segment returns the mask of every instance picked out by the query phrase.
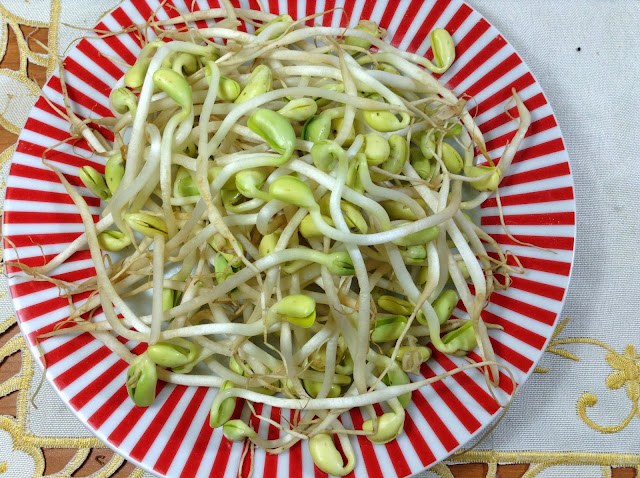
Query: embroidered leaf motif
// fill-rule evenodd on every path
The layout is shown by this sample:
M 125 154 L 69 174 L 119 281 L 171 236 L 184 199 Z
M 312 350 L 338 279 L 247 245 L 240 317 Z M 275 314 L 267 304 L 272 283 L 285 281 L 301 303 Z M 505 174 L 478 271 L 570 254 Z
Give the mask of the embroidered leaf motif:
M 613 369 L 618 370 L 624 370 L 626 358 L 616 353 L 610 353 L 605 355 L 605 359 Z
M 639 400 L 640 396 L 640 383 L 637 381 L 628 381 L 627 384 L 626 389 L 627 395 L 631 401 L 636 402 Z
M 606 386 L 611 389 L 617 389 L 621 387 L 626 381 L 624 372 L 619 371 L 615 371 L 608 376 L 605 380 Z

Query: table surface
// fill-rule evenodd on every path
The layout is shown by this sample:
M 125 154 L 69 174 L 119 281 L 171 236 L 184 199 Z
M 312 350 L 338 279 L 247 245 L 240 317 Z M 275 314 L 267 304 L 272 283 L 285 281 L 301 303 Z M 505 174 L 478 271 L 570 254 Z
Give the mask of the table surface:
M 42 448 L 43 454 L 46 462 L 45 475 L 53 474 L 63 469 L 78 450 L 66 448 Z M 113 452 L 106 448 L 92 448 L 82 466 L 74 476 L 87 476 L 102 468 L 103 465 L 111 459 Z M 487 476 L 488 465 L 484 463 L 473 463 L 471 464 L 453 464 L 448 466 L 455 478 L 478 478 Z M 15 354 L 0 363 L 0 384 L 20 372 L 21 362 L 20 354 Z M 529 468 L 529 464 L 518 464 L 516 465 L 497 465 L 497 476 L 503 478 L 520 478 Z M 9 39 L 9 45 L 5 55 L 0 64 L 0 68 L 18 70 L 20 61 L 18 49 Z M 36 48 L 33 44 L 37 40 L 46 44 L 48 37 L 46 29 L 25 27 L 21 26 L 22 33 L 27 37 L 31 47 Z M 16 392 L 0 398 L 0 415 L 16 416 Z M 17 135 L 10 132 L 0 126 L 0 153 L 11 146 L 17 141 Z M 40 85 L 44 84 L 46 77 L 46 67 L 29 64 L 28 75 Z M 610 476 L 617 478 L 629 478 L 637 476 L 634 468 L 613 468 Z M 121 477 L 136 475 L 136 469 L 134 465 L 125 462 L 112 476 Z M 20 331 L 15 324 L 5 332 L 0 335 L 0 348 Z

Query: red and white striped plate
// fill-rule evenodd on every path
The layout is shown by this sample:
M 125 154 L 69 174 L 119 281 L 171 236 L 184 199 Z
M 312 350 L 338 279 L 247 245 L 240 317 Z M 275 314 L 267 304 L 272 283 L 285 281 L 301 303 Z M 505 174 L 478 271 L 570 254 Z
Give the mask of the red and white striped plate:
M 455 64 L 440 80 L 448 87 L 471 98 L 470 107 L 485 136 L 490 156 L 498 158 L 517 127 L 503 109 L 515 87 L 532 113 L 533 123 L 499 191 L 506 221 L 512 235 L 542 248 L 522 247 L 508 238 L 500 224 L 495 199 L 487 200 L 479 214 L 482 226 L 504 247 L 518 255 L 527 273 L 514 277 L 509 291 L 496 291 L 483 315 L 485 322 L 502 325 L 503 331 L 491 330 L 491 341 L 500 360 L 509 366 L 520 384 L 532 371 L 552 333 L 566 294 L 573 257 L 575 233 L 575 201 L 568 158 L 556 119 L 540 87 L 520 57 L 488 21 L 460 0 L 406 0 L 399 2 L 352 0 L 283 1 L 269 0 L 263 6 L 276 14 L 287 11 L 296 18 L 342 6 L 347 17 L 338 9 L 318 19 L 325 25 L 354 25 L 362 18 L 370 18 L 386 28 L 393 45 L 431 57 L 428 34 L 435 27 L 445 27 L 454 37 L 457 53 Z M 156 401 L 150 408 L 137 408 L 127 397 L 125 386 L 126 365 L 88 333 L 42 340 L 48 379 L 76 415 L 102 440 L 124 456 L 160 476 L 201 476 L 230 477 L 248 473 L 250 462 L 241 460 L 244 444 L 229 441 L 208 425 L 209 407 L 216 390 L 160 384 Z M 3 229 L 6 261 L 18 258 L 27 265 L 39 265 L 54 256 L 83 231 L 80 216 L 56 175 L 40 161 L 44 153 L 83 194 L 98 220 L 100 202 L 83 188 L 76 171 L 85 163 L 103 171 L 101 160 L 92 156 L 84 141 L 60 143 L 69 137 L 69 126 L 41 96 L 30 114 L 15 151 L 7 185 Z M 469 370 L 413 393 L 403 435 L 388 445 L 373 445 L 363 437 L 355 442 L 358 462 L 354 476 L 404 477 L 442 460 L 479 433 L 500 411 L 478 371 Z M 124 74 L 123 63 L 133 64 L 140 49 L 139 38 L 132 32 L 97 40 L 81 40 L 65 60 L 68 88 L 74 110 L 83 117 L 109 117 L 108 98 L 111 86 Z M 48 283 L 12 277 L 10 288 L 21 329 L 36 357 L 35 338 L 69 316 L 67 299 Z M 96 29 L 114 32 L 154 16 L 159 19 L 174 17 L 181 11 L 218 7 L 218 0 L 164 0 L 129 0 L 101 20 Z M 305 477 L 325 475 L 314 466 L 306 446 L 297 446 L 287 453 L 275 457 L 256 450 L 253 466 L 254 476 Z M 78 252 L 55 271 L 57 278 L 75 282 L 95 274 L 88 251 Z M 426 377 L 454 368 L 462 361 L 437 353 L 421 370 Z M 59 77 L 53 76 L 43 91 L 58 108 L 63 109 Z M 289 412 L 256 405 L 256 410 L 279 422 L 291 418 Z M 343 417 L 344 425 L 360 427 L 364 418 L 357 409 Z M 510 379 L 501 375 L 502 400 L 512 391 Z M 261 425 L 261 434 L 276 439 L 277 429 Z M 241 0 L 242 7 L 259 8 L 256 0 Z M 125 344 L 137 352 L 143 347 L 134 343 Z

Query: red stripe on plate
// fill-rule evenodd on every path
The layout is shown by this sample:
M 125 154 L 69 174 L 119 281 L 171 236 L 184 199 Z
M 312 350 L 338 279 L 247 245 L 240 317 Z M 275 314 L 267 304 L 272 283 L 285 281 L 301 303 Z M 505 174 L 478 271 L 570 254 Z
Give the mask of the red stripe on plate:
M 35 133 L 44 135 L 54 140 L 62 142 L 69 139 L 71 136 L 70 132 L 56 128 L 48 124 L 34 118 L 30 117 L 25 124 L 24 129 L 35 132 Z M 69 142 L 72 146 L 77 146 L 88 151 L 87 147 L 85 147 L 86 141 L 84 140 L 78 140 L 74 142 Z M 22 140 L 18 143 L 20 144 L 26 142 Z
M 229 458 L 233 443 L 230 441 L 223 435 L 218 449 L 216 453 L 216 457 L 213 464 L 209 475 L 211 478 L 220 476 L 228 467 Z M 241 415 L 242 410 L 244 406 L 244 400 L 237 399 L 236 406 L 232 419 L 238 419 Z M 238 471 L 233 476 L 243 476 L 239 473 L 244 470 L 244 462 L 234 464 L 230 465 Z M 257 432 L 259 424 L 257 420 L 250 419 L 249 425 Z M 257 414 L 261 413 L 263 405 L 258 403 L 253 406 Z M 245 447 L 249 444 L 245 441 L 244 446 Z M 247 458 L 245 458 L 245 462 L 249 462 Z
M 91 121 L 91 117 L 87 124 L 91 129 L 101 134 L 107 141 L 114 142 L 115 136 L 111 130 L 103 126 Z M 83 148 L 91 154 L 86 155 L 87 161 L 91 161 L 91 157 L 94 153 L 84 138 L 79 138 L 65 142 L 75 148 L 82 144 Z M 54 102 L 51 102 L 53 105 L 45 104 L 41 105 L 37 104 L 38 108 L 55 116 L 59 116 L 57 112 L 54 111 L 52 105 L 63 111 L 66 109 L 64 107 Z M 77 113 L 76 114 L 77 118 L 82 121 L 88 119 Z M 110 109 L 108 116 L 112 117 L 113 115 Z M 64 128 L 67 132 L 71 130 L 70 125 L 69 128 Z M 56 89 L 55 84 L 51 89 L 55 91 Z M 66 117 L 62 119 L 66 121 Z M 47 158 L 49 153 L 48 151 L 47 151 Z M 74 156 L 77 155 L 74 151 Z
M 41 292 L 50 289 L 57 288 L 56 285 L 48 281 L 34 281 L 17 283 L 12 286 L 12 295 L 13 299 L 37 292 Z M 51 276 L 52 279 L 70 282 L 79 282 L 89 277 L 95 276 L 95 269 L 92 267 L 73 271 L 62 274 Z M 8 273 L 18 272 L 20 269 L 12 266 L 7 268 Z
M 179 421 L 174 429 L 171 433 L 168 441 L 154 466 L 154 471 L 160 474 L 165 475 L 170 467 L 175 457 L 175 453 L 180 447 L 192 422 L 193 418 L 197 412 L 207 393 L 208 387 L 197 387 L 196 391 L 184 410 Z
M 444 28 L 447 31 L 452 35 L 456 32 L 473 11 L 467 4 L 460 5 L 460 7 L 452 17 L 451 19 Z M 430 46 L 424 56 L 433 62 L 433 54 L 432 47 Z M 462 53 L 456 44 L 456 46 L 456 60 Z M 455 65 L 455 59 L 454 62 Z
M 411 470 L 399 445 L 396 439 L 384 445 L 387 450 L 387 452 L 391 458 L 391 463 L 398 477 L 405 477 L 411 475 Z
M 15 247 L 27 247 L 36 245 L 69 244 L 78 237 L 82 233 L 76 232 L 71 232 L 67 233 L 45 234 L 21 235 L 15 235 L 9 236 L 3 241 L 3 247 L 8 248 L 13 247 L 6 239 L 10 239 Z
M 466 4 L 462 4 L 445 27 L 448 32 L 453 35 L 470 15 L 473 10 Z
M 134 406 L 126 416 L 124 417 L 120 423 L 107 438 L 110 443 L 117 447 L 119 447 L 144 414 L 148 412 L 152 414 L 155 412 L 147 407 Z M 162 391 L 167 384 L 165 382 L 159 381 L 156 390 L 156 396 Z
M 100 407 L 87 421 L 88 425 L 97 430 L 109 419 L 118 407 L 120 407 L 129 396 L 125 384 L 121 384 L 123 385 L 112 395 L 108 397 Z
M 524 327 L 520 326 L 486 310 L 482 310 L 482 317 L 484 322 L 502 326 L 505 333 L 520 340 L 533 347 L 539 350 L 543 347 L 546 341 L 546 337 L 540 335 Z
M 547 325 L 553 325 L 556 318 L 556 313 L 515 299 L 507 296 L 496 290 L 491 296 L 491 302 L 520 314 L 538 321 Z
M 65 118 L 61 112 L 65 112 L 65 107 L 62 107 L 57 103 L 50 100 L 50 98 L 48 102 L 45 98 L 44 95 L 39 97 L 33 107 L 40 109 L 44 112 L 68 122 L 67 118 Z M 65 131 L 68 132 L 69 128 L 65 128 Z M 60 86 L 59 81 L 57 86 Z
M 527 256 L 517 255 L 518 259 L 525 270 L 535 270 L 565 276 L 569 275 L 571 268 L 571 263 L 567 262 L 549 260 L 529 257 Z M 507 257 L 507 264 L 516 267 L 520 267 L 511 253 Z M 491 252 L 487 253 L 493 258 L 498 259 L 498 254 Z
M 521 60 L 516 53 L 513 53 L 476 82 L 465 90 L 465 94 L 472 96 L 476 95 L 502 78 L 523 62 Z M 483 125 L 483 131 L 485 131 L 484 124 Z
M 111 382 L 127 368 L 127 364 L 124 360 L 119 360 L 104 372 L 95 378 L 95 380 L 82 390 L 75 396 L 70 398 L 69 403 L 76 411 L 80 409 L 93 398 L 107 385 Z M 124 381 L 122 386 L 125 386 Z
M 134 23 L 129 17 L 126 13 L 122 7 L 115 9 L 111 14 L 112 18 L 116 20 L 123 29 L 125 29 L 133 25 Z M 137 31 L 131 31 L 127 33 L 138 46 L 138 47 L 142 48 L 142 42 L 140 36 L 140 32 L 136 30 Z M 135 5 L 138 5 L 147 2 L 131 2 Z
M 361 19 L 370 19 L 374 8 L 376 4 L 377 3 L 372 1 L 368 2 L 366 0 L 363 4 L 361 15 Z
M 41 169 L 18 163 L 13 163 L 10 172 L 12 176 L 21 177 L 29 179 L 35 179 L 43 181 L 47 181 L 53 184 L 61 184 L 59 177 L 55 172 L 49 169 Z M 63 175 L 72 186 L 79 187 L 85 187 L 78 176 L 72 175 Z
M 269 8 L 269 12 L 277 15 L 279 12 L 279 4 L 278 0 L 268 0 Z M 209 4 L 211 7 L 211 1 L 209 0 Z
M 147 2 L 133 2 L 134 7 L 135 7 L 143 18 L 147 21 L 153 21 L 157 22 L 158 19 L 154 12 L 151 8 Z M 165 3 L 163 2 L 159 4 L 162 6 Z M 159 27 L 161 30 L 165 28 Z
M 470 372 L 462 372 L 453 374 L 452 376 L 481 407 L 490 414 L 493 415 L 500 407 L 490 394 L 475 382 L 468 374 Z M 458 367 L 447 355 L 442 353 L 431 347 L 432 351 L 432 356 L 441 367 L 448 371 L 454 370 Z
M 145 456 L 158 437 L 168 419 L 187 389 L 185 385 L 177 385 L 167 398 L 163 402 L 159 410 L 154 414 L 154 418 L 129 454 L 129 456 L 135 460 L 142 462 Z
M 66 117 L 63 117 L 60 112 L 64 112 L 66 110 L 65 106 L 51 100 L 47 101 L 42 95 L 35 103 L 35 107 L 40 110 L 55 117 L 59 118 L 66 122 L 69 126 L 65 126 L 63 130 L 64 132 L 69 133 L 71 128 Z M 93 129 L 101 133 L 107 140 L 112 141 L 115 139 L 112 131 L 106 127 L 89 121 L 88 125 Z M 91 153 L 92 151 L 84 139 L 79 139 L 66 143 L 73 146 L 77 144 L 82 144 L 84 149 Z M 60 82 L 58 81 L 54 84 L 48 84 L 51 88 L 59 94 L 62 95 Z M 82 121 L 88 119 L 76 112 L 76 116 Z
M 509 84 L 480 103 L 476 107 L 471 109 L 472 114 L 480 116 L 479 115 L 483 114 L 490 109 L 498 105 L 503 103 L 512 97 L 512 89 L 515 88 L 517 92 L 519 92 L 531 85 L 535 83 L 535 80 L 529 71 Z
M 379 465 L 378 459 L 372 443 L 365 437 L 361 435 L 357 435 L 357 440 L 361 450 L 364 459 L 364 463 L 367 470 L 367 477 L 378 477 L 383 478 L 383 475 Z M 360 409 L 356 408 L 349 411 L 353 424 L 355 430 L 362 430 L 363 418 Z
M 502 181 L 500 185 L 501 187 L 513 186 L 541 180 L 550 179 L 563 176 L 569 176 L 570 174 L 569 164 L 566 162 L 546 166 L 545 167 L 508 175 Z M 492 207 L 490 202 L 487 207 Z M 544 191 L 540 193 L 544 195 Z
M 66 71 L 72 74 L 102 94 L 107 100 L 109 97 L 112 89 L 100 79 L 81 65 L 71 57 L 67 57 L 64 62 Z
M 317 8 L 316 7 L 316 2 L 314 1 L 306 1 L 305 4 L 305 16 L 309 17 L 315 13 L 316 13 Z M 308 26 L 313 26 L 316 20 L 316 18 L 311 18 L 313 19 L 309 19 L 304 23 Z
M 467 62 L 446 84 L 447 88 L 453 90 L 462 82 L 467 78 L 504 47 L 508 43 L 500 34 L 490 42 L 472 59 Z
M 389 25 L 398 7 L 397 3 L 389 2 L 386 7 L 384 12 L 379 22 L 379 27 L 383 29 L 388 30 Z
M 249 478 L 253 467 L 251 461 L 249 457 L 249 453 L 245 454 L 245 459 L 240 462 L 240 467 L 238 475 L 239 478 Z M 250 424 L 257 434 L 260 426 L 260 420 L 252 416 L 251 422 Z M 258 403 L 254 405 L 255 415 L 261 415 L 263 410 L 263 404 Z M 216 478 L 220 475 L 213 475 L 213 469 L 211 474 L 210 473 L 210 478 Z M 243 452 L 249 444 L 248 441 L 244 441 L 244 447 Z M 226 460 L 224 466 L 220 469 L 227 469 Z M 215 465 L 214 469 L 216 469 Z
M 355 0 L 345 0 L 344 9 L 345 12 L 352 12 L 355 4 Z M 345 27 L 347 24 L 346 19 L 346 15 L 342 17 L 345 18 Z M 364 17 L 359 17 L 362 18 Z
M 405 421 L 403 429 L 411 443 L 416 453 L 421 461 L 422 465 L 427 466 L 436 461 L 435 456 L 426 442 L 421 430 L 419 430 L 413 421 L 410 414 L 408 412 L 405 416 Z
M 314 462 L 314 478 L 328 478 L 329 476 L 327 473 L 319 469 Z M 346 475 L 349 478 L 353 478 L 355 475 L 353 471 L 350 474 Z
M 79 363 L 72 366 L 53 379 L 53 381 L 59 390 L 64 390 L 65 388 L 87 372 L 88 364 L 98 364 L 112 353 L 108 347 L 102 346 L 90 354 Z
M 500 370 L 498 373 L 499 377 L 499 381 L 498 385 L 501 390 L 508 394 L 512 394 L 514 390 L 513 383 L 510 377 Z M 478 363 L 483 361 L 482 357 L 474 352 L 469 352 L 467 355 L 470 359 Z M 478 369 L 479 371 L 483 369 Z M 517 381 L 516 384 L 517 387 Z
M 20 263 L 25 266 L 32 267 L 39 267 L 45 265 L 57 256 L 57 254 L 39 255 L 26 258 L 20 252 Z M 65 260 L 64 265 L 82 260 L 86 260 L 91 258 L 89 250 L 81 250 L 71 255 L 69 258 Z M 9 273 L 16 273 L 20 271 L 19 267 L 11 265 L 15 262 L 7 261 L 5 263 L 6 268 L 5 272 Z M 21 294 L 18 289 L 13 289 L 17 293 Z M 36 244 L 32 244 L 33 247 Z
M 89 401 L 95 397 L 124 370 L 129 366 L 124 360 L 118 360 L 117 362 L 86 386 L 85 388 L 69 399 L 69 403 L 75 410 L 79 410 L 85 406 Z M 141 353 L 142 349 L 146 349 L 146 344 L 141 344 L 132 349 L 133 354 Z M 86 373 L 91 373 L 91 369 L 94 364 L 85 363 Z M 156 395 L 162 388 L 165 382 L 161 382 L 160 388 L 157 388 Z M 131 430 L 127 428 L 123 431 L 126 433 Z
M 503 215 L 504 222 L 507 226 L 512 225 L 534 225 L 538 226 L 545 225 L 575 225 L 575 212 L 558 212 L 556 213 L 526 214 L 517 214 Z M 496 225 L 501 225 L 500 216 L 482 216 L 481 220 L 481 224 L 485 226 Z
M 554 236 L 535 236 L 518 234 L 516 238 L 520 241 L 531 244 L 538 247 L 544 248 L 566 250 L 573 250 L 574 246 L 574 237 Z M 493 234 L 491 235 L 501 246 L 514 245 L 521 245 L 521 244 L 511 239 L 505 234 Z
M 20 153 L 27 154 L 40 164 L 43 156 L 51 162 L 75 167 L 79 169 L 84 166 L 90 166 L 101 174 L 104 174 L 104 164 L 79 155 L 65 153 L 54 149 L 47 150 L 44 146 L 26 141 L 20 141 Z M 54 171 L 48 168 L 38 168 L 19 163 L 15 163 L 11 166 L 16 168 L 16 174 L 25 177 L 60 184 L 60 179 Z M 66 174 L 65 177 L 73 186 L 84 187 L 78 176 Z M 77 143 L 69 142 L 71 146 L 75 147 Z M 82 142 L 86 144 L 85 140 L 78 140 L 78 142 Z M 67 195 L 70 201 L 72 199 Z M 93 200 L 97 200 L 94 196 Z
M 52 322 L 37 329 L 29 334 L 30 337 L 38 338 L 40 345 L 54 339 L 53 337 L 40 337 L 57 329 L 68 329 L 77 324 L 72 322 L 68 322 L 63 325 L 58 326 L 58 324 L 62 324 L 66 318 L 56 322 Z M 102 313 L 102 308 L 97 308 L 94 316 Z M 86 321 L 89 317 L 89 312 L 81 315 Z M 71 348 L 67 355 L 74 352 L 76 348 Z M 73 336 L 68 334 L 65 340 L 68 340 Z M 75 335 L 81 332 L 66 332 Z M 120 341 L 124 343 L 126 340 L 119 338 Z M 48 366 L 49 362 L 47 362 Z
M 490 336 L 490 341 L 493 347 L 494 353 L 504 361 L 513 365 L 523 372 L 528 372 L 533 365 L 533 361 L 501 342 Z
M 6 221 L 11 224 L 65 224 L 82 223 L 82 219 L 79 213 L 61 213 L 39 212 L 13 211 L 6 211 L 4 214 Z M 94 214 L 93 218 L 95 223 L 99 220 L 99 216 Z
M 418 12 L 422 6 L 422 2 L 411 2 L 406 7 L 406 9 L 403 13 L 402 18 L 393 37 L 390 41 L 390 43 L 397 48 L 404 38 L 407 32 L 407 29 L 411 26 L 415 19 Z M 434 9 L 438 9 L 442 1 L 437 1 L 433 6 Z M 425 22 L 429 20 L 430 12 Z M 397 10 L 397 3 L 393 5 Z M 436 16 L 440 17 L 440 12 L 438 12 Z
M 75 204 L 68 194 L 64 193 L 59 193 L 48 191 L 44 191 L 32 189 L 26 189 L 13 187 L 6 190 L 5 200 L 12 200 L 27 201 L 41 203 L 66 204 Z M 85 197 L 84 199 L 89 207 L 96 207 L 100 205 L 100 200 L 95 197 Z
M 85 332 L 67 340 L 65 343 L 54 349 L 45 353 L 45 359 L 48 366 L 52 366 L 72 353 L 91 342 L 94 338 L 89 332 Z
M 446 385 L 443 381 L 438 381 L 431 384 L 433 388 L 440 397 L 468 431 L 472 433 L 482 425 Z M 425 363 L 421 366 L 420 371 L 425 378 L 431 378 L 436 376 L 436 373 Z M 414 394 L 419 392 L 415 391 Z
M 114 35 L 108 35 L 110 36 L 105 36 L 101 39 L 128 64 L 133 65 L 137 59 L 135 55 L 126 47 L 124 45 L 118 37 Z M 96 26 L 94 30 L 98 31 L 107 32 L 111 31 L 103 22 L 99 22 Z
M 565 292 L 564 288 L 522 278 L 517 276 L 512 277 L 511 287 L 521 290 L 529 292 L 536 295 L 546 297 L 558 301 L 562 301 Z
M 430 32 L 439 20 L 445 10 L 450 4 L 452 0 L 437 0 L 429 12 L 407 48 L 407 51 L 414 52 L 417 50 L 422 43 L 424 39 L 428 37 Z M 450 30 L 447 28 L 448 33 L 452 33 L 456 30 Z M 419 5 L 422 2 L 414 2 Z M 413 16 L 410 21 L 413 21 Z
M 525 136 L 526 137 L 530 137 L 558 126 L 554 116 L 550 115 L 532 122 Z M 486 142 L 487 151 L 491 151 L 505 146 L 512 139 L 514 132 L 512 131 Z M 548 153 L 544 153 L 539 155 L 544 155 Z M 480 126 L 482 130 L 482 125 L 480 125 Z
M 489 23 L 485 20 L 482 17 L 469 31 L 455 46 L 456 55 L 456 59 L 464 55 L 466 52 L 490 27 Z M 441 75 L 435 75 L 438 77 Z
M 500 194 L 500 202 L 503 207 L 510 206 L 542 203 L 549 202 L 566 201 L 574 199 L 573 187 L 561 187 L 563 188 L 548 189 L 526 193 L 503 195 L 505 194 Z M 483 207 L 497 207 L 497 201 L 495 197 L 491 197 L 483 203 Z
M 68 84 L 67 85 L 67 91 L 70 100 L 82 106 L 96 114 L 101 118 L 106 118 L 114 116 L 110 109 L 74 87 Z M 59 78 L 56 76 L 52 76 L 46 85 L 59 92 L 62 91 Z
M 303 461 L 302 460 L 302 447 L 301 443 L 298 443 L 292 447 L 289 452 L 289 478 L 302 478 Z M 295 410 L 290 410 L 289 415 L 289 423 L 294 423 L 295 415 Z
M 124 73 L 115 62 L 113 62 L 95 47 L 91 42 L 86 39 L 82 39 L 77 46 L 78 50 L 82 52 L 86 56 L 92 60 L 104 70 L 109 75 L 116 80 L 120 79 Z
M 213 433 L 213 428 L 209 425 L 209 421 L 207 418 L 203 423 L 197 438 L 189 455 L 186 461 L 180 477 L 183 478 L 191 478 L 195 477 L 211 437 Z M 231 446 L 230 442 L 223 437 L 218 450 L 209 450 L 209 452 L 215 452 L 217 456 L 222 453 L 228 453 Z
M 448 428 L 436 413 L 422 393 L 419 392 L 412 394 L 412 399 L 415 404 L 438 438 L 447 451 L 451 451 L 459 445 L 459 443 Z M 428 393 L 429 388 L 422 389 L 427 393 Z
M 513 121 L 513 119 L 518 117 L 517 107 L 514 107 L 508 110 L 508 114 L 504 112 L 482 123 L 481 128 L 484 134 L 494 129 Z M 542 93 L 540 93 L 524 101 L 524 104 L 529 111 L 532 112 L 541 107 L 546 105 L 547 102 Z
M 278 464 L 278 456 L 276 455 L 267 453 L 265 457 L 264 468 L 264 478 L 274 478 L 277 476 Z M 281 409 L 277 407 L 271 407 L 270 418 L 276 423 L 280 423 L 281 417 Z M 269 423 L 268 434 L 267 438 L 270 440 L 278 439 L 280 434 L 278 429 Z
M 297 15 L 297 1 L 295 0 L 287 0 L 287 10 L 291 16 L 295 19 Z
M 331 26 L 333 17 L 336 13 L 335 11 L 330 11 L 333 10 L 335 6 L 335 0 L 326 0 L 325 2 L 325 6 L 324 11 L 327 12 L 331 12 L 324 15 L 323 18 L 322 22 L 323 26 Z M 341 13 L 339 12 L 338 12 L 339 15 Z
M 557 152 L 564 151 L 564 145 L 562 139 L 558 138 L 553 140 L 536 145 L 528 148 L 522 149 L 515 154 L 513 161 L 513 163 L 517 163 L 528 160 L 544 156 L 550 155 Z M 562 163 L 562 164 L 566 165 L 568 171 L 568 162 Z M 570 171 L 566 174 L 569 175 Z
M 249 0 L 249 7 L 253 10 L 260 10 L 261 8 L 261 7 L 260 3 L 256 0 Z M 197 9 L 197 6 L 196 7 Z M 194 10 L 195 12 L 195 9 Z
M 182 14 L 171 0 L 167 0 L 161 4 L 163 9 L 170 18 L 174 18 L 178 17 Z M 174 25 L 176 29 L 184 29 L 188 27 L 183 21 Z M 187 3 L 189 2 L 184 2 Z
M 17 310 L 19 320 L 23 323 L 51 312 L 61 309 L 68 309 L 69 303 L 67 298 L 63 297 L 56 297 L 56 298 L 45 301 L 29 306 Z M 77 297 L 79 301 L 89 296 L 88 291 L 87 293 L 78 294 L 73 298 Z M 33 339 L 33 333 L 28 335 L 28 339 Z

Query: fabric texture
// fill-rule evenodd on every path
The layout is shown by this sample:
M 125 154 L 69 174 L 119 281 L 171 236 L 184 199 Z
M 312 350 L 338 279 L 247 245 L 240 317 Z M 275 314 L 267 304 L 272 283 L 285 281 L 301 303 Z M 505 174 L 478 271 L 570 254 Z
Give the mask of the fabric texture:
M 610 465 L 640 467 L 640 420 L 639 404 L 640 376 L 640 292 L 638 239 L 640 235 L 640 220 L 635 202 L 640 187 L 636 133 L 640 128 L 638 81 L 640 77 L 640 4 L 639 0 L 558 2 L 550 0 L 527 2 L 512 0 L 469 0 L 469 4 L 487 18 L 517 50 L 542 86 L 563 132 L 575 183 L 578 232 L 572 278 L 558 331 L 533 376 L 523 385 L 501 423 L 470 452 L 453 456 L 449 462 L 489 462 L 489 476 L 495 472 L 494 463 L 533 463 L 529 477 L 607 476 Z M 14 22 L 56 29 L 54 40 L 59 55 L 83 32 L 65 25 L 92 27 L 106 11 L 120 3 L 113 0 L 80 1 L 76 0 L 39 1 L 3 0 L 0 6 L 0 60 L 7 41 L 7 26 Z M 91 436 L 59 399 L 47 383 L 35 403 L 47 403 L 46 407 L 28 410 L 27 431 L 32 436 L 82 438 Z M 38 92 L 24 75 L 0 68 L 0 125 L 14 133 L 18 133 Z M 0 323 L 13 315 L 4 278 L 0 278 Z M 20 438 L 0 430 L 0 452 L 20 443 Z M 28 59 L 52 70 L 54 65 L 47 54 L 30 54 Z M 451 476 L 445 464 L 415 476 Z M 2 184 L 7 176 L 10 151 L 0 152 L 3 161 Z M 40 378 L 38 371 L 29 381 L 28 389 L 33 390 Z M 30 458 L 16 454 L 10 459 L 25 463 Z

